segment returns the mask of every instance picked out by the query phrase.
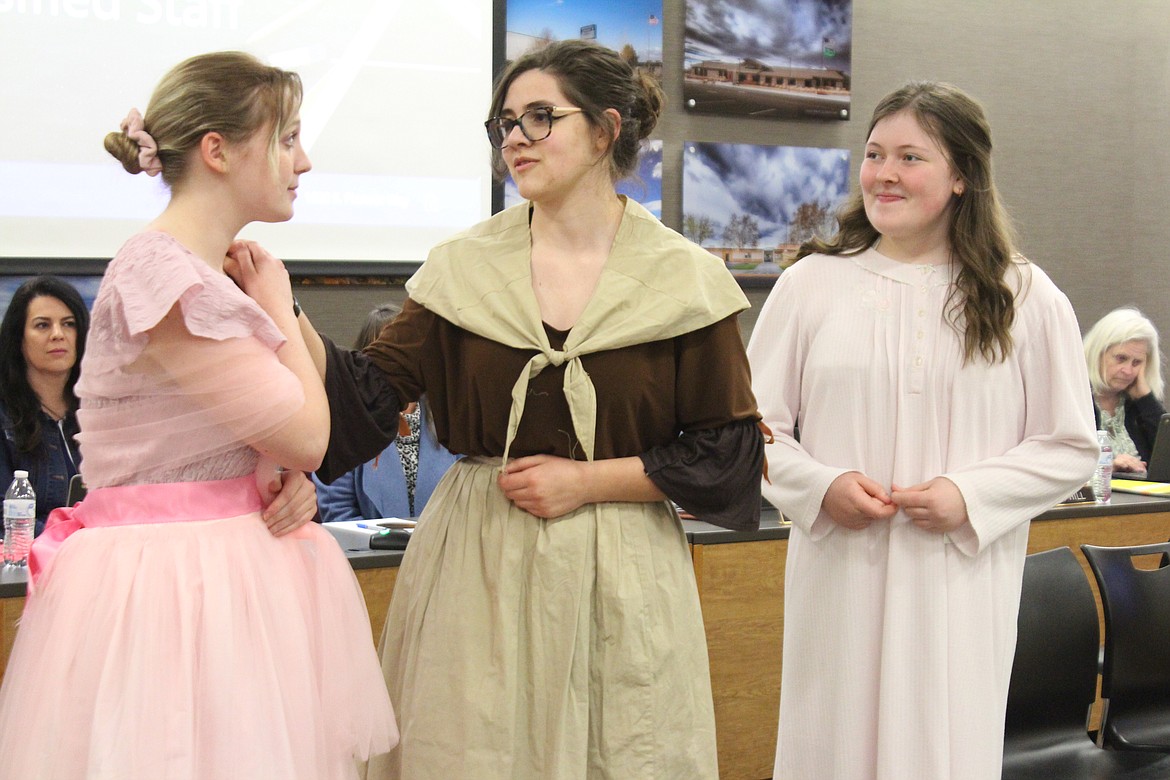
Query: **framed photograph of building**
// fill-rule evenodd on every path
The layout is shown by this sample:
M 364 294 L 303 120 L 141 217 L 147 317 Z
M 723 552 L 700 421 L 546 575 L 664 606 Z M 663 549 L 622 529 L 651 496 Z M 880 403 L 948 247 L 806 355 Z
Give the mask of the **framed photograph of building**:
M 683 145 L 683 235 L 722 259 L 743 286 L 770 286 L 793 261 L 801 243 L 815 236 L 830 237 L 836 230 L 836 211 L 849 193 L 850 153 L 844 149 L 718 143 L 688 142 Z
M 852 0 L 686 0 L 683 88 L 684 104 L 689 111 L 712 114 L 792 119 L 844 120 L 850 117 L 851 84 Z
M 662 69 L 662 0 L 519 0 L 506 0 L 505 62 L 510 62 L 530 50 L 553 41 L 575 38 L 591 39 L 618 52 L 632 65 L 653 75 L 661 81 Z

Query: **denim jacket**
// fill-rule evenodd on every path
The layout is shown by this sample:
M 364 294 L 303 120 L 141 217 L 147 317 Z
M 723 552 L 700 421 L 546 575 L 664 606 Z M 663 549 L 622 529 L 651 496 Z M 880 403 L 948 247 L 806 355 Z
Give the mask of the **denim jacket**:
M 50 512 L 54 509 L 65 505 L 71 477 L 79 472 L 80 454 L 74 438 L 79 429 L 75 415 L 71 414 L 64 419 L 61 427 L 50 417 L 42 412 L 42 443 L 34 453 L 17 452 L 14 427 L 5 404 L 0 400 L 0 427 L 4 433 L 0 446 L 0 490 L 6 490 L 13 478 L 13 472 L 18 469 L 26 469 L 37 498 L 37 515 L 35 533 L 39 535 Z

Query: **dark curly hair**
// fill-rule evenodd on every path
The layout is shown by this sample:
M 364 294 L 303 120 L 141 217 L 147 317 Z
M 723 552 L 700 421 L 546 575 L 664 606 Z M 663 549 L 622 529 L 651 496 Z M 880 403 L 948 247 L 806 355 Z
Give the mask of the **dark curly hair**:
M 636 70 L 613 50 L 590 41 L 572 39 L 555 42 L 525 54 L 514 61 L 496 80 L 488 118 L 500 115 L 509 89 L 518 76 L 530 70 L 546 71 L 556 78 L 565 95 L 575 106 L 580 107 L 591 125 L 606 129 L 608 137 L 613 137 L 613 119 L 603 112 L 614 108 L 621 116 L 621 131 L 608 150 L 611 177 L 615 182 L 632 174 L 637 168 L 640 141 L 648 138 L 656 126 L 665 103 L 664 93 L 653 77 Z M 492 168 L 501 181 L 508 172 L 499 149 L 492 149 Z

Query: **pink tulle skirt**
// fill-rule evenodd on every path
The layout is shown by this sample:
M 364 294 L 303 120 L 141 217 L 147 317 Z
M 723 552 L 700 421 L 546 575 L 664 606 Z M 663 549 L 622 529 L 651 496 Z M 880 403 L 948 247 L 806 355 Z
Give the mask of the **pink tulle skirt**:
M 330 535 L 312 523 L 279 540 L 271 535 L 255 511 L 221 519 L 85 527 L 68 537 L 40 577 L 25 609 L 0 694 L 0 774 L 14 778 L 200 780 L 272 778 L 314 780 L 357 777 L 357 762 L 394 746 L 398 734 L 373 642 L 361 592 L 348 562 Z

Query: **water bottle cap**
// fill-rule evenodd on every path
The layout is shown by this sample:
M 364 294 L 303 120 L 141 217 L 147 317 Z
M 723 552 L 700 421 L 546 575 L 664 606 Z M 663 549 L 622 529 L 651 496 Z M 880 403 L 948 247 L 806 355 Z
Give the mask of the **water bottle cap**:
M 14 479 L 28 479 L 28 472 L 25 470 L 14 470 Z

